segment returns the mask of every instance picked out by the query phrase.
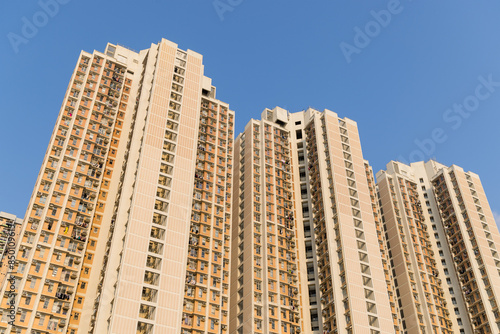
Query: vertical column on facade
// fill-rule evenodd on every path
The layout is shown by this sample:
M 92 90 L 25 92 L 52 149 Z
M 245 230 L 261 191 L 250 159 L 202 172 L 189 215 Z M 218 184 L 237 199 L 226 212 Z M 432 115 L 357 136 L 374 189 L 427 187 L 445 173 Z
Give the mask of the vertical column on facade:
M 65 330 L 73 334 L 80 315 L 78 304 L 82 303 L 86 287 L 83 276 L 91 270 L 82 263 L 92 264 L 94 255 L 92 250 L 100 232 L 99 224 L 102 217 L 97 211 L 104 205 L 100 199 L 107 197 L 107 191 L 102 185 L 112 172 L 115 151 L 110 147 L 113 136 L 120 132 L 121 124 L 116 123 L 126 68 L 101 54 L 82 53 L 76 67 L 69 86 L 28 209 L 22 232 L 22 239 L 17 250 L 18 262 L 15 275 L 17 294 L 16 300 L 2 299 L 2 309 L 10 302 L 20 306 L 15 326 L 27 330 L 46 330 L 53 332 Z M 10 326 L 0 325 L 9 330 Z
M 489 333 L 496 332 L 499 327 L 499 315 L 497 298 L 498 292 L 495 283 L 499 281 L 500 260 L 495 245 L 499 240 L 498 229 L 490 222 L 494 221 L 479 180 L 476 175 L 473 179 L 472 173 L 465 173 L 459 168 L 453 166 L 448 169 L 442 169 L 432 180 L 442 219 L 455 265 L 462 289 L 463 296 L 469 308 L 469 316 L 475 333 Z
M 397 334 L 401 333 L 400 325 L 401 319 L 399 315 L 399 309 L 394 297 L 395 286 L 394 286 L 388 262 L 390 261 L 388 254 L 386 234 L 383 232 L 386 230 L 383 221 L 383 217 L 380 213 L 380 208 L 378 200 L 378 192 L 374 177 L 372 168 L 366 160 L 365 164 L 365 168 L 373 211 L 377 233 L 378 242 L 380 247 L 380 252 L 382 260 L 388 296 L 390 304 L 394 328 L 394 333 Z
M 198 139 L 193 206 L 192 212 L 189 244 L 183 319 L 183 333 L 226 333 L 228 324 L 230 222 L 231 216 L 232 148 L 232 134 L 234 123 L 233 113 L 224 105 L 214 99 L 202 99 L 200 119 L 200 129 Z
M 437 263 L 430 237 L 428 224 L 425 218 L 415 177 L 411 168 L 394 162 L 389 173 L 379 173 L 379 196 L 393 277 L 403 330 L 425 332 L 430 330 L 451 333 L 453 327 L 449 317 L 450 314 L 443 288 L 443 283 L 440 273 L 441 264 Z
M 244 132 L 235 139 L 234 160 L 233 211 L 231 263 L 231 280 L 230 313 L 229 333 L 252 333 L 254 326 L 254 322 L 259 315 L 254 309 L 256 303 L 262 303 L 262 296 L 259 297 L 253 288 L 254 277 L 262 278 L 262 255 L 254 254 L 254 235 L 262 232 L 260 225 L 261 218 L 260 207 L 260 201 L 261 187 L 259 174 L 260 170 L 260 126 L 255 122 L 251 121 L 246 127 Z
M 279 309 L 281 316 L 281 331 L 300 332 L 300 326 L 298 290 L 297 251 L 296 231 L 297 225 L 296 216 L 293 204 L 294 194 L 293 190 L 289 133 L 284 127 L 273 125 L 265 125 L 265 155 L 264 164 L 265 172 L 266 204 L 265 209 L 267 221 L 266 238 L 266 248 L 268 256 L 268 271 L 275 270 L 279 275 Z M 268 280 L 266 285 L 270 291 L 274 290 L 273 280 Z M 276 250 L 278 257 L 274 258 Z
M 318 251 L 322 298 L 324 309 L 324 329 L 333 331 L 342 329 L 352 333 L 358 330 L 369 330 L 371 334 L 394 329 L 393 320 L 387 316 L 390 312 L 390 306 L 387 294 L 382 261 L 380 257 L 372 208 L 357 129 L 353 121 L 340 119 L 332 112 L 326 111 L 319 115 L 315 115 L 306 129 L 310 157 L 309 168 L 311 175 L 311 194 L 314 206 L 313 210 Z
M 307 171 L 308 162 L 307 157 L 307 151 L 304 130 L 305 125 L 312 112 L 301 112 L 289 114 L 289 121 L 287 127 L 290 133 L 289 137 L 293 154 L 291 156 L 291 163 L 293 174 L 294 192 L 293 203 L 296 209 L 295 212 L 297 224 L 296 237 L 298 253 L 297 253 L 299 276 L 299 299 L 302 324 L 303 331 L 321 332 L 323 327 L 322 323 L 319 284 L 317 277 L 317 257 L 315 256 L 316 248 L 314 241 L 311 198 L 310 194 L 311 190 L 309 186 L 310 182 L 309 175 Z
M 237 292 L 232 292 L 232 317 L 234 321 L 229 330 L 239 333 L 253 332 L 258 333 L 275 333 L 284 332 L 297 333 L 301 332 L 299 305 L 296 230 L 296 218 L 293 206 L 293 190 L 290 160 L 290 147 L 287 128 L 266 120 L 260 121 L 251 121 L 247 126 L 244 133 L 237 138 L 237 154 L 239 161 L 235 173 L 235 190 L 240 193 L 234 201 L 233 256 L 233 280 Z M 273 111 L 267 110 L 271 116 Z

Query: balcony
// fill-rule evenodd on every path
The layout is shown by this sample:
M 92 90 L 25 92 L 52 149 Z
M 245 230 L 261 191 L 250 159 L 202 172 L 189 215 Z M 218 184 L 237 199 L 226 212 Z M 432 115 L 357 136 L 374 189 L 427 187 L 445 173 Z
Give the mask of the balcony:
M 155 210 L 162 211 L 162 212 L 166 212 L 168 209 L 168 203 L 160 201 L 161 200 L 156 200 L 155 203 Z
M 153 326 L 154 325 L 145 323 L 139 322 L 138 322 L 136 334 L 152 334 L 153 332 Z
M 155 285 L 155 286 L 159 284 L 159 281 L 160 275 L 152 272 L 146 271 L 144 278 L 144 282 L 151 285 Z
M 143 304 L 141 304 L 140 307 L 139 313 L 139 317 L 146 319 L 153 320 L 154 320 L 155 316 L 155 312 L 156 308 L 155 307 Z

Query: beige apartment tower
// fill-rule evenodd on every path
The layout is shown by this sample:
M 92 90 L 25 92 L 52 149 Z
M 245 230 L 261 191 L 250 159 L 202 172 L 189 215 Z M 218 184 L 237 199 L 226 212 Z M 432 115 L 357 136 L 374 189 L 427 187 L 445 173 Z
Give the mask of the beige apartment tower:
M 15 293 L 9 294 L 10 285 L 2 285 L 0 333 L 121 333 L 228 333 L 229 253 L 231 210 L 232 154 L 234 114 L 225 103 L 217 100 L 211 80 L 203 75 L 202 56 L 190 50 L 184 51 L 171 42 L 164 40 L 139 53 L 118 45 L 108 44 L 105 52 L 81 53 L 71 79 L 29 204 L 16 251 L 17 263 L 13 275 Z M 10 304 L 15 305 L 14 320 L 7 311 Z
M 202 56 L 164 39 L 139 52 L 109 43 L 104 52 L 81 52 L 73 72 L 24 219 L 0 211 L 0 334 L 252 334 L 406 334 L 499 333 L 500 259 L 500 236 L 478 176 L 455 166 L 447 167 L 434 161 L 406 164 L 391 162 L 374 178 L 372 168 L 363 157 L 357 123 L 328 110 L 320 111 L 311 108 L 293 114 L 279 107 L 264 110 L 260 120 L 251 120 L 233 143 L 235 115 L 227 103 L 218 100 L 211 79 L 205 76 Z
M 497 299 L 500 293 L 500 259 L 496 249 L 500 236 L 478 176 L 457 166 L 448 167 L 433 161 L 413 163 L 409 166 L 398 162 L 389 162 L 387 170 L 377 173 L 379 202 L 383 219 L 383 227 L 388 249 L 388 258 L 396 291 L 397 306 L 401 316 L 401 327 L 404 333 L 498 333 L 500 322 Z
M 356 123 L 348 119 L 341 119 L 334 113 L 328 110 L 320 112 L 313 109 L 291 114 L 281 108 L 264 110 L 261 121 L 251 120 L 235 142 L 235 174 L 234 183 L 230 333 L 394 333 L 398 315 L 392 302 L 392 290 L 387 268 L 380 255 L 382 242 L 377 231 L 378 214 L 373 173 L 363 157 Z
M 300 333 L 301 327 L 299 308 L 298 260 L 297 255 L 295 214 L 293 208 L 292 172 L 289 133 L 282 123 L 263 121 L 250 121 L 243 134 L 238 136 L 235 142 L 235 170 L 233 202 L 233 226 L 230 327 L 230 333 Z M 275 109 L 276 113 L 281 112 L 282 120 L 287 118 L 287 111 Z

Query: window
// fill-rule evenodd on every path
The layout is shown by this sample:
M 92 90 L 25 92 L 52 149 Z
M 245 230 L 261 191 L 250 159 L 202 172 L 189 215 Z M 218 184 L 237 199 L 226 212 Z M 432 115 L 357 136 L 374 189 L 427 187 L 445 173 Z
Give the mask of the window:
M 42 209 L 40 208 L 36 208 L 35 212 L 35 216 L 41 216 L 42 212 Z
M 22 274 L 24 272 L 26 265 L 27 264 L 20 262 L 22 263 L 19 263 L 17 270 L 18 273 Z

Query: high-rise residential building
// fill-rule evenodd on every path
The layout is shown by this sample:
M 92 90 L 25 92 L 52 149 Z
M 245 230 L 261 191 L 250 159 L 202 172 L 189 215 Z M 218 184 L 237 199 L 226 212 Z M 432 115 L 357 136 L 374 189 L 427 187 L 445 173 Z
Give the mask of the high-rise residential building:
M 15 259 L 15 252 L 23 220 L 15 215 L 4 212 L 0 212 L 0 286 L 2 286 L 5 278 L 13 268 Z
M 108 44 L 105 52 L 81 53 L 69 84 L 27 211 L 16 252 L 16 266 L 13 275 L 14 293 L 6 294 L 12 286 L 3 283 L 1 309 L 6 310 L 11 303 L 16 309 L 14 322 L 4 310 L 0 323 L 0 333 L 213 333 L 228 333 L 229 255 L 234 114 L 225 103 L 217 100 L 211 80 L 203 75 L 202 56 L 190 50 L 184 51 L 171 42 L 164 40 L 139 53 L 118 45 Z
M 396 310 L 391 303 L 391 286 L 386 265 L 380 255 L 381 241 L 377 232 L 375 186 L 371 170 L 363 158 L 356 122 L 348 119 L 341 119 L 334 113 L 328 110 L 320 112 L 313 109 L 291 114 L 278 107 L 272 110 L 264 110 L 261 121 L 251 120 L 235 142 L 235 168 L 233 206 L 232 273 L 231 282 L 230 333 L 381 333 L 394 333 L 397 322 Z
M 447 167 L 434 161 L 405 164 L 391 161 L 375 180 L 371 166 L 363 157 L 357 123 L 328 110 L 318 111 L 311 108 L 293 114 L 282 108 L 265 109 L 260 120 L 251 120 L 234 142 L 234 114 L 227 103 L 218 100 L 211 79 L 205 76 L 201 54 L 179 49 L 175 43 L 163 40 L 139 52 L 109 43 L 104 52 L 81 52 L 72 75 L 24 219 L 0 211 L 0 334 L 104 333 L 137 334 L 245 334 L 249 333 L 330 334 L 497 333 L 500 329 L 499 297 L 500 293 L 500 236 L 478 176 L 455 166 Z
M 277 122 L 264 120 L 260 121 L 252 120 L 246 127 L 244 132 L 238 136 L 235 142 L 235 165 L 233 206 L 232 259 L 230 326 L 230 333 L 299 333 L 301 327 L 299 309 L 298 262 L 296 247 L 296 222 L 293 207 L 292 177 L 289 132 L 283 125 L 287 123 L 288 114 L 286 110 L 275 108 L 273 115 L 279 117 Z
M 421 194 L 423 190 L 411 170 L 398 163 L 388 164 L 388 172 L 377 174 L 379 196 L 389 258 L 391 266 L 399 309 L 402 317 L 402 330 L 412 333 L 420 333 L 424 332 L 453 333 L 446 303 L 452 301 L 445 298 L 437 262 L 437 258 L 431 242 L 427 221 L 423 211 Z
M 307 159 L 307 176 L 312 207 L 316 249 L 318 277 L 320 282 L 321 304 L 324 331 L 343 333 L 385 333 L 394 332 L 394 313 L 390 303 L 390 290 L 387 281 L 385 268 L 380 256 L 380 246 L 377 232 L 376 217 L 373 207 L 373 186 L 369 167 L 363 156 L 356 122 L 346 118 L 342 119 L 333 112 L 326 110 L 322 113 L 314 112 L 306 113 L 303 117 Z M 295 131 L 296 139 L 302 135 Z
M 408 333 L 497 333 L 500 329 L 500 315 L 498 309 L 498 297 L 500 293 L 500 260 L 497 248 L 500 236 L 479 178 L 475 173 L 467 172 L 457 166 L 448 167 L 431 160 L 425 163 L 419 162 L 408 165 L 394 161 L 389 163 L 386 170 L 377 174 L 379 203 L 383 221 L 383 227 L 388 251 L 387 255 L 396 292 L 397 306 L 401 316 L 401 329 Z
M 229 296 L 230 253 L 232 185 L 234 111 L 229 110 L 228 105 L 215 99 L 215 90 L 202 98 L 199 132 L 197 139 L 194 191 L 192 193 L 193 200 L 189 240 L 187 267 L 187 272 L 185 276 L 185 290 L 183 308 L 182 334 L 221 333 L 228 333 L 229 317 Z
M 390 265 L 388 254 L 389 254 L 386 236 L 384 232 L 383 221 L 379 204 L 377 191 L 377 187 L 374 176 L 372 167 L 369 165 L 368 161 L 365 161 L 365 169 L 367 177 L 369 190 L 370 190 L 370 198 L 372 202 L 372 206 L 379 245 L 380 254 L 383 265 L 389 300 L 394 328 L 394 334 L 399 334 L 403 333 L 401 326 L 401 315 L 398 310 L 398 306 L 396 303 L 396 296 L 395 294 L 396 288 L 394 284 L 395 283 L 391 276 Z

